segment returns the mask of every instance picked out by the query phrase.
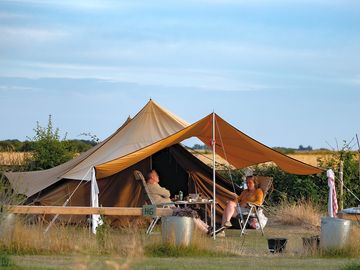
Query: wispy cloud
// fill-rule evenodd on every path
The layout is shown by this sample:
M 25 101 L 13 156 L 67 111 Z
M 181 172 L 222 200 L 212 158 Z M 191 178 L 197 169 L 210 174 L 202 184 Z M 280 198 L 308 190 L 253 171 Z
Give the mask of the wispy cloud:
M 234 5 L 239 6 L 258 7 L 262 7 L 277 6 L 281 5 L 282 7 L 287 6 L 301 5 L 306 6 L 334 6 L 332 7 L 341 6 L 345 6 L 344 1 L 338 0 L 329 1 L 325 0 L 270 0 L 272 1 L 266 0 L 254 0 L 250 1 L 246 0 L 200 0 L 197 2 L 215 5 Z M 356 4 L 356 1 L 347 1 L 355 4 Z M 191 2 L 190 0 L 187 2 Z
M 21 40 L 25 42 L 42 42 L 60 40 L 67 38 L 70 34 L 66 32 L 59 30 L 55 30 L 47 28 L 22 27 L 4 26 L 0 26 L 0 34 L 3 42 L 6 41 L 10 42 L 17 41 Z
M 17 63 L 19 67 L 26 67 L 24 72 L 8 73 L 2 72 L 1 76 L 17 76 L 36 79 L 43 78 L 57 78 L 80 79 L 91 79 L 102 80 L 115 83 L 133 83 L 141 85 L 184 88 L 193 88 L 202 91 L 252 91 L 268 89 L 270 87 L 263 84 L 243 80 L 245 79 L 235 79 L 232 74 L 228 74 L 222 71 L 218 71 L 201 69 L 190 69 L 174 68 L 170 69 L 155 67 L 128 67 L 106 66 L 84 65 L 53 63 L 29 62 Z
M 10 85 L 0 85 L 0 91 L 4 92 L 6 91 L 10 92 L 11 91 L 36 91 L 41 89 L 33 87 L 26 86 Z
M 10 12 L 1 12 L 0 10 L 0 19 L 4 20 L 9 19 L 18 19 L 29 18 L 30 16 L 31 15 L 18 13 Z
M 1 0 L 10 3 L 18 3 L 24 5 L 32 5 L 59 8 L 66 9 L 70 9 L 80 11 L 96 11 L 107 10 L 115 8 L 126 8 L 136 6 L 139 4 L 134 1 L 129 1 L 127 4 L 125 1 L 109 0 L 75 0 L 77 1 L 69 0 L 64 0 L 60 1 L 54 0 Z

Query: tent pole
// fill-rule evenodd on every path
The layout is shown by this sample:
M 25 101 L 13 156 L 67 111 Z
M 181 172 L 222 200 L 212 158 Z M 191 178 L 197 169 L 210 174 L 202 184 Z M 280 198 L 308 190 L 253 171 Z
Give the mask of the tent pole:
M 216 171 L 215 165 L 216 161 L 215 152 L 216 151 L 215 148 L 215 114 L 213 111 L 213 119 L 212 128 L 213 126 L 212 133 L 212 144 L 213 162 L 213 214 L 212 212 L 213 218 L 213 231 L 214 229 L 213 236 L 214 241 L 216 238 L 215 232 L 216 228 L 216 181 L 215 183 L 216 179 L 215 169 Z
M 356 134 L 357 143 L 358 147 L 358 160 L 359 172 L 358 170 L 359 174 L 359 182 L 360 180 L 360 145 L 358 135 Z
M 340 183 L 340 201 L 339 210 L 342 210 L 343 208 L 344 203 L 343 194 L 343 189 L 344 185 L 343 180 L 343 168 L 344 164 L 343 160 L 340 160 L 340 169 L 339 173 Z

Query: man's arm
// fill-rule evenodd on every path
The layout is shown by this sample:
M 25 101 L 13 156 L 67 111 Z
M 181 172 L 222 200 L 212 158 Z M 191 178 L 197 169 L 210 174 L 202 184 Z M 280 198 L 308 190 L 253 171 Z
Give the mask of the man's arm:
M 170 198 L 170 191 L 163 187 L 162 187 L 158 184 L 157 184 L 154 186 L 153 193 L 155 193 L 164 198 Z

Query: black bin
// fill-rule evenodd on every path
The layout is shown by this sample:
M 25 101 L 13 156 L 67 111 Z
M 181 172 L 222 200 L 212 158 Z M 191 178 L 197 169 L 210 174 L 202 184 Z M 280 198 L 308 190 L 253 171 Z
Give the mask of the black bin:
M 268 247 L 270 252 L 273 253 L 281 253 L 285 250 L 287 242 L 287 238 L 268 238 Z

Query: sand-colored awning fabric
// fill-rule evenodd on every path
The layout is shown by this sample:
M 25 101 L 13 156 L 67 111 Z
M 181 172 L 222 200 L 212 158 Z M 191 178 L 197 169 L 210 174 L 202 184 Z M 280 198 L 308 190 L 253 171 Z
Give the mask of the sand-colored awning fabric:
M 270 161 L 274 162 L 283 170 L 289 173 L 303 175 L 314 174 L 322 172 L 323 170 L 293 159 L 274 150 L 262 144 L 241 132 L 215 114 L 216 131 L 215 135 L 216 139 L 216 152 L 231 164 L 237 168 L 243 168 L 248 166 Z M 180 142 L 191 137 L 197 137 L 210 147 L 212 138 L 212 124 L 213 114 L 211 114 L 193 124 L 166 138 L 152 144 L 139 150 L 105 163 L 96 166 L 97 178 L 103 178 L 114 174 L 132 165 L 164 148 Z

